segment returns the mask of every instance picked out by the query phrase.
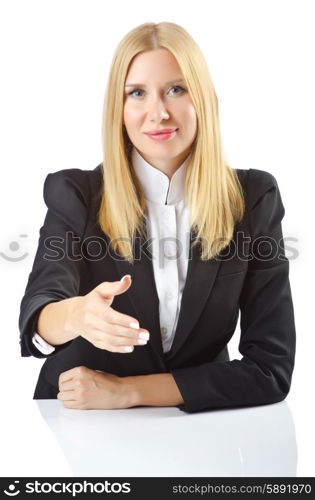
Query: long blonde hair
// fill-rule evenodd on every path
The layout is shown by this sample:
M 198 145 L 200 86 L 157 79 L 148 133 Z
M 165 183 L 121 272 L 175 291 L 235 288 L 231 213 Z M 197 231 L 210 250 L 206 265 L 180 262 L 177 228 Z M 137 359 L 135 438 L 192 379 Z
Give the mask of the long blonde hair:
M 126 77 L 133 58 L 141 52 L 165 48 L 176 58 L 187 84 L 197 115 L 197 134 L 191 149 L 190 161 L 185 180 L 185 191 L 190 217 L 190 226 L 195 234 L 194 244 L 201 243 L 201 259 L 205 260 L 216 257 L 231 241 L 236 222 L 242 219 L 244 212 L 244 200 L 241 186 L 235 172 L 226 163 L 223 156 L 219 125 L 218 102 L 207 64 L 199 47 L 189 34 L 179 25 L 167 22 L 143 24 L 130 31 L 119 44 L 114 54 L 109 74 L 104 103 L 102 128 L 103 148 L 103 190 L 98 215 L 98 221 L 101 228 L 108 237 L 113 250 L 132 263 L 134 262 L 133 245 L 137 231 L 141 236 L 146 237 L 145 197 L 130 162 L 131 144 L 123 124 L 124 88 Z

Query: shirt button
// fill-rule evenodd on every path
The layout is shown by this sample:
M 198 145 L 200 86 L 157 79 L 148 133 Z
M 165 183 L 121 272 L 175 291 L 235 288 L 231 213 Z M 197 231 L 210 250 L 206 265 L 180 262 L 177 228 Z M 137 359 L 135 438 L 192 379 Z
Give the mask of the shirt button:
M 166 292 L 166 298 L 170 300 L 174 297 L 174 295 L 172 291 L 170 290 Z
M 161 330 L 162 335 L 166 335 L 167 333 L 167 328 L 166 327 L 162 327 Z

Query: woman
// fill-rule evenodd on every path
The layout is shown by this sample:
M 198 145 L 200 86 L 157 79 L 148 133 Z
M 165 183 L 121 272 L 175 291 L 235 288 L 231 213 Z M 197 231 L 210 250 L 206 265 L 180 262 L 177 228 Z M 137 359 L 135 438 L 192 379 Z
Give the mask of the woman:
M 44 198 L 48 208 L 33 266 L 22 302 L 19 322 L 22 356 L 45 357 L 33 399 L 58 398 L 68 408 L 93 409 L 125 408 L 142 405 L 157 406 L 176 406 L 187 412 L 275 403 L 284 399 L 289 392 L 294 364 L 295 346 L 294 316 L 288 274 L 289 263 L 284 254 L 281 226 L 284 210 L 275 177 L 265 171 L 232 169 L 224 162 L 220 137 L 217 99 L 206 63 L 198 47 L 186 31 L 176 24 L 163 22 L 158 24 L 148 23 L 135 28 L 120 43 L 113 58 L 104 105 L 103 136 L 104 152 L 103 163 L 93 170 L 65 169 L 47 176 L 44 187 Z M 240 360 L 229 360 L 227 345 L 236 327 L 240 310 L 241 316 Z

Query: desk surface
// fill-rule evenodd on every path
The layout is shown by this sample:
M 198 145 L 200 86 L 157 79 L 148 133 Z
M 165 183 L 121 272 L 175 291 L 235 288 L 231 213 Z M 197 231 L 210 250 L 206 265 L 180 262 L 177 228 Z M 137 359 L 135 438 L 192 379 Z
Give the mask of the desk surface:
M 297 458 L 295 431 L 290 410 L 286 402 L 266 406 L 232 410 L 210 411 L 192 414 L 187 414 L 176 408 L 139 407 L 121 410 L 72 410 L 64 408 L 59 400 L 32 400 L 21 406 L 15 438 L 17 450 L 13 448 L 15 471 L 7 471 L 9 475 L 36 476 L 105 476 L 109 477 L 144 476 L 196 477 L 207 476 L 296 476 Z

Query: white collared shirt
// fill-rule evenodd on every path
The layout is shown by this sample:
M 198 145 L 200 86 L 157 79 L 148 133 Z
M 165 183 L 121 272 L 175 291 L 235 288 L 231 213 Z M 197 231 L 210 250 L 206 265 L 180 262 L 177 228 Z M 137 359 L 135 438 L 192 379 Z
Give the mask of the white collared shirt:
M 185 199 L 184 186 L 187 168 L 189 163 L 189 156 L 176 171 L 170 181 L 167 175 L 151 165 L 140 155 L 136 148 L 133 148 L 131 158 L 133 167 L 142 187 L 146 201 L 146 212 L 148 223 L 147 229 L 149 238 L 152 243 L 150 249 L 152 253 L 154 277 L 159 300 L 159 314 L 163 351 L 167 352 L 171 349 L 178 320 L 183 289 L 186 281 L 189 251 L 190 235 L 189 214 Z M 36 332 L 32 340 L 36 347 L 45 354 L 49 354 L 56 349 L 43 340 Z

